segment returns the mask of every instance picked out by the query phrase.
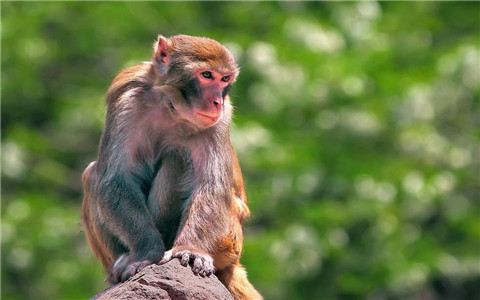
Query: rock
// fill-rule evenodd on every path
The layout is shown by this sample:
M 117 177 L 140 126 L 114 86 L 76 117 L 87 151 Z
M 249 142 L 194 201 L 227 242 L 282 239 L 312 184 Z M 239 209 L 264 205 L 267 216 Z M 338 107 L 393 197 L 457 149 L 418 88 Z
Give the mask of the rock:
M 184 268 L 177 258 L 163 265 L 150 265 L 124 283 L 117 284 L 94 296 L 91 300 L 112 300 L 114 299 L 123 300 L 131 299 L 172 300 L 233 300 L 232 296 L 223 284 L 213 275 L 204 278 L 193 273 L 190 266 Z

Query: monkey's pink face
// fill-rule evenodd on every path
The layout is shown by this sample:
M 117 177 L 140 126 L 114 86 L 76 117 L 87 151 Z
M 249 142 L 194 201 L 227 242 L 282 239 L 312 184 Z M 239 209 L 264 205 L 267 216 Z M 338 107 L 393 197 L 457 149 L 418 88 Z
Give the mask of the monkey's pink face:
M 193 108 L 194 115 L 200 125 L 207 127 L 216 124 L 222 116 L 225 98 L 228 92 L 228 89 L 233 80 L 233 76 L 230 74 L 223 74 L 214 70 L 201 70 L 196 73 L 196 78 L 199 85 L 200 95 L 200 103 Z
M 211 69 L 199 69 L 193 73 L 192 81 L 189 83 L 192 88 L 185 90 L 177 90 L 178 95 L 174 96 L 170 95 L 167 105 L 168 108 L 174 118 L 186 120 L 197 128 L 206 128 L 214 125 L 227 116 L 229 120 L 231 116 L 231 106 L 227 95 L 230 87 L 235 80 L 235 75 L 224 73 Z

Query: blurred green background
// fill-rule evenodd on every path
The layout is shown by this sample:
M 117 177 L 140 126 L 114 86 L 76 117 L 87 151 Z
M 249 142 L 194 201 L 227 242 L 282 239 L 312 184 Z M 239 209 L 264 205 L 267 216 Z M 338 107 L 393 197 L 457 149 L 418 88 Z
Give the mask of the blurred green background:
M 123 68 L 149 59 L 156 34 L 173 35 L 181 33 L 214 38 L 227 45 L 237 56 L 242 72 L 231 94 L 237 111 L 231 135 L 243 168 L 253 217 L 246 223 L 244 260 L 252 283 L 269 299 L 480 299 L 479 119 L 480 70 L 479 2 L 358 2 L 354 3 L 288 2 L 42 2 L 1 2 L 1 94 L 2 162 L 1 299 L 86 299 L 107 287 L 101 265 L 90 252 L 80 225 L 80 210 L 82 198 L 81 173 L 88 163 L 96 159 L 98 143 L 105 118 L 104 96 L 112 79 Z

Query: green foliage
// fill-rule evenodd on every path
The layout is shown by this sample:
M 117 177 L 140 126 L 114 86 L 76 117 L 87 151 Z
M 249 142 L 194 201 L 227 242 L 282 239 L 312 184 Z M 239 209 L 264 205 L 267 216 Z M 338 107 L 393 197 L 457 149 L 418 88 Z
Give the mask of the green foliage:
M 471 299 L 480 297 L 479 158 L 479 107 L 480 81 L 479 2 L 359 2 L 353 3 L 293 2 L 1 2 L 2 199 L 2 299 L 84 299 L 105 288 L 103 270 L 89 250 L 79 223 L 82 193 L 81 172 L 94 159 L 105 116 L 103 97 L 109 84 L 121 68 L 149 59 L 155 34 L 173 35 L 180 33 L 212 37 L 228 45 L 236 55 L 243 70 L 232 94 L 237 109 L 232 136 L 242 164 L 253 216 L 246 226 L 244 262 L 251 280 L 268 299 Z

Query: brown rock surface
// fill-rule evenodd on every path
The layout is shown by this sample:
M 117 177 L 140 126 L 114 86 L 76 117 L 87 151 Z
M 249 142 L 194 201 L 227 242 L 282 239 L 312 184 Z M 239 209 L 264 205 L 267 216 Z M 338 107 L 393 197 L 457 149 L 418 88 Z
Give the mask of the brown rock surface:
M 112 287 L 94 296 L 91 300 L 112 300 L 116 299 L 123 300 L 131 299 L 180 300 L 208 300 L 233 300 L 232 296 L 221 282 L 213 275 L 204 278 L 198 275 L 194 275 L 190 267 L 183 267 L 177 258 L 163 265 L 152 265 L 147 267 L 127 281 Z

